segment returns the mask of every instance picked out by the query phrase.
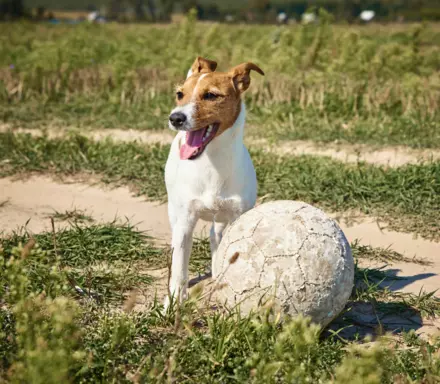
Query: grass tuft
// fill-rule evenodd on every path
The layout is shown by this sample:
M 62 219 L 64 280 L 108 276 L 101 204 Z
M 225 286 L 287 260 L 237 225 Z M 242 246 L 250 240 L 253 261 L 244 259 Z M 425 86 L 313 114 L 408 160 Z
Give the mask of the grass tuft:
M 371 260 L 382 261 L 388 263 L 402 262 L 411 263 L 422 265 L 432 265 L 432 262 L 414 257 L 412 258 L 407 257 L 393 250 L 389 247 L 385 249 L 381 248 L 377 248 L 367 245 L 363 245 L 356 239 L 352 246 L 353 257 L 358 258 Z
M 53 290 L 53 284 L 49 284 L 51 274 L 55 271 L 56 265 L 60 268 L 64 277 L 63 289 L 66 295 L 75 296 L 79 293 L 87 296 L 94 297 L 101 302 L 121 302 L 124 298 L 125 293 L 134 287 L 150 285 L 153 280 L 151 276 L 141 273 L 141 265 L 146 263 L 151 266 L 159 265 L 163 262 L 162 257 L 163 251 L 153 246 L 152 239 L 144 233 L 137 231 L 128 224 L 120 225 L 114 223 L 84 226 L 73 222 L 71 227 L 59 230 L 55 235 L 49 232 L 38 234 L 31 238 L 29 234 L 23 230 L 1 239 L 0 244 L 5 260 L 12 260 L 14 256 L 13 249 L 19 245 L 28 243 L 31 239 L 36 242 L 37 247 L 32 257 L 26 257 L 26 267 L 29 273 L 32 291 L 48 294 Z
M 87 215 L 84 211 L 76 209 L 72 209 L 74 210 L 67 210 L 63 212 L 59 212 L 55 210 L 53 214 L 49 216 L 56 220 L 63 221 L 71 221 L 81 223 L 90 223 L 94 221 L 93 217 L 89 215 Z

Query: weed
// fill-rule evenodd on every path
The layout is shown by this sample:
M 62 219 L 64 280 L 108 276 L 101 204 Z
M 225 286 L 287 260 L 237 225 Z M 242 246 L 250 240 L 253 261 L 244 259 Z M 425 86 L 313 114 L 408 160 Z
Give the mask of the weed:
M 79 309 L 76 303 L 62 296 L 64 275 L 58 274 L 56 263 L 50 273 L 46 274 L 44 291 L 33 289 L 39 284 L 32 280 L 37 276 L 29 271 L 28 261 L 35 258 L 44 259 L 44 253 L 40 250 L 34 250 L 35 243 L 31 240 L 24 246 L 13 248 L 10 255 L 5 255 L 4 251 L 0 249 L 0 260 L 2 267 L 0 271 L 0 292 L 6 305 L 2 311 L 5 317 L 13 316 L 13 328 L 7 338 L 6 352 L 13 353 L 13 361 L 6 362 L 8 369 L 8 376 L 15 382 L 56 383 L 68 380 L 70 373 L 84 357 L 84 353 L 79 346 L 80 330 L 78 326 L 79 314 Z M 1 326 L 2 334 L 8 327 L 8 322 Z
M 52 217 L 56 220 L 63 221 L 72 221 L 81 223 L 88 222 L 93 222 L 94 220 L 92 216 L 88 215 L 83 211 L 81 210 L 74 209 L 72 210 L 66 210 L 65 212 L 61 212 L 55 211 L 54 212 L 50 217 Z
M 352 250 L 354 258 L 360 258 L 372 260 L 378 260 L 389 263 L 402 262 L 413 263 L 423 265 L 431 265 L 432 263 L 426 260 L 422 259 L 405 257 L 405 256 L 393 250 L 389 247 L 385 249 L 381 248 L 375 248 L 371 246 L 367 245 L 363 245 L 356 239 L 351 245 Z

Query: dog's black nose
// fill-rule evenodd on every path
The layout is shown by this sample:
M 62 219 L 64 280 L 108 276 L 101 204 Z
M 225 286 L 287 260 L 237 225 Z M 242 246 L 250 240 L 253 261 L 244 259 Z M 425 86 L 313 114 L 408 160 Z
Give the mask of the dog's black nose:
M 185 114 L 180 112 L 175 112 L 170 115 L 169 119 L 172 125 L 177 128 L 181 127 L 185 122 L 187 119 Z

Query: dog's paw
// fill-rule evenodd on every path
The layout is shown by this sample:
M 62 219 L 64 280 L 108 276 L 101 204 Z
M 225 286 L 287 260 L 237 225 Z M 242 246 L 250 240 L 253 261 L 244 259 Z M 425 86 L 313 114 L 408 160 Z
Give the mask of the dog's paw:
M 163 315 L 166 315 L 174 305 L 173 304 L 173 300 L 169 297 L 171 296 L 167 295 L 164 301 L 162 312 Z
M 162 312 L 164 315 L 171 312 L 176 309 L 177 306 L 182 304 L 184 302 L 183 301 L 187 299 L 187 291 L 185 290 L 184 294 L 174 295 L 176 294 L 167 295 L 164 301 L 164 304 Z

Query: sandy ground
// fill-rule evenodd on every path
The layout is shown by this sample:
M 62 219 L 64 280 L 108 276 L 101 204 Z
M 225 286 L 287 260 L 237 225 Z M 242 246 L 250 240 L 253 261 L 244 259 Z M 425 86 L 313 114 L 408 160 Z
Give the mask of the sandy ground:
M 121 221 L 128 219 L 134 225 L 162 241 L 169 242 L 171 237 L 167 214 L 166 204 L 145 201 L 142 197 L 134 197 L 127 187 L 113 189 L 100 185 L 88 185 L 75 182 L 69 183 L 59 183 L 48 177 L 33 177 L 26 180 L 15 180 L 11 178 L 0 179 L 0 229 L 5 232 L 10 232 L 28 223 L 27 227 L 33 234 L 50 229 L 50 216 L 54 211 L 63 212 L 74 209 L 83 210 L 100 222 L 108 222 L 117 218 Z M 382 229 L 380 224 L 371 218 L 338 215 L 334 213 L 330 215 L 337 219 L 349 241 L 359 240 L 361 244 L 391 249 L 409 258 L 415 258 L 427 261 L 429 265 L 402 262 L 393 264 L 387 267 L 390 272 L 406 279 L 394 281 L 390 289 L 417 293 L 421 290 L 432 291 L 440 287 L 440 243 L 432 242 L 406 234 Z M 198 236 L 209 236 L 209 224 L 200 220 L 195 231 Z M 363 266 L 384 266 L 383 262 L 362 261 Z M 59 227 L 67 224 L 58 222 Z
M 440 151 L 436 150 L 418 150 L 401 146 L 377 148 L 361 144 L 354 145 L 329 143 L 321 144 L 310 141 L 285 141 L 274 144 L 264 139 L 258 139 L 246 137 L 245 142 L 250 147 L 257 147 L 269 152 L 273 152 L 283 155 L 311 155 L 328 157 L 340 161 L 349 163 L 364 162 L 375 165 L 379 165 L 391 167 L 396 167 L 408 164 L 413 164 L 430 161 L 435 161 L 440 159 Z M 168 144 L 172 141 L 173 135 L 172 131 L 166 130 L 154 132 L 150 131 L 146 131 L 114 129 L 86 131 L 72 130 L 95 140 L 101 140 L 109 137 L 115 140 L 125 142 L 137 142 L 149 144 L 156 143 Z M 41 136 L 43 131 L 35 129 L 14 129 L 14 132 L 27 133 L 36 136 Z M 67 133 L 63 130 L 49 130 L 46 132 L 51 138 L 61 137 Z M 10 128 L 6 125 L 0 125 L 0 132 L 5 132 Z
M 76 209 L 84 211 L 98 222 L 108 222 L 116 219 L 122 222 L 128 219 L 141 230 L 146 231 L 163 243 L 169 243 L 171 234 L 168 221 L 166 204 L 148 202 L 140 197 L 134 197 L 128 188 L 110 188 L 101 184 L 93 185 L 67 181 L 58 182 L 49 177 L 33 177 L 25 180 L 9 178 L 0 179 L 0 232 L 9 233 L 27 224 L 27 230 L 36 233 L 51 229 L 50 215 L 56 211 L 61 212 Z M 392 249 L 408 258 L 424 259 L 429 265 L 404 262 L 395 263 L 385 266 L 385 271 L 405 278 L 389 282 L 391 290 L 418 294 L 421 290 L 430 292 L 440 288 L 440 243 L 414 238 L 412 234 L 406 234 L 381 229 L 380 223 L 371 218 L 331 214 L 339 223 L 350 242 L 358 239 L 361 244 Z M 422 319 L 412 313 L 400 316 L 385 314 L 376 314 L 374 310 L 363 305 L 357 305 L 349 312 L 354 326 L 345 334 L 348 338 L 356 332 L 367 333 L 376 328 L 378 320 L 387 329 L 415 329 L 418 334 L 424 336 L 440 331 L 440 320 Z M 156 278 L 154 290 L 146 289 L 137 295 L 135 308 L 140 311 L 148 307 L 156 294 L 163 298 L 167 292 L 168 269 L 163 269 L 143 271 Z M 196 229 L 196 236 L 206 237 L 209 232 L 209 223 L 200 221 Z M 361 260 L 360 264 L 365 267 L 382 267 L 385 263 L 366 260 Z M 56 221 L 56 226 L 61 227 L 69 224 Z M 337 321 L 332 325 L 336 330 L 340 326 Z

